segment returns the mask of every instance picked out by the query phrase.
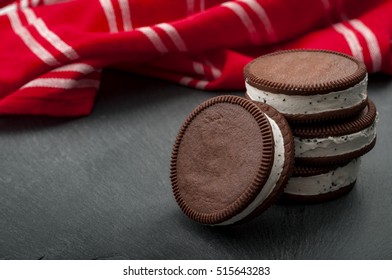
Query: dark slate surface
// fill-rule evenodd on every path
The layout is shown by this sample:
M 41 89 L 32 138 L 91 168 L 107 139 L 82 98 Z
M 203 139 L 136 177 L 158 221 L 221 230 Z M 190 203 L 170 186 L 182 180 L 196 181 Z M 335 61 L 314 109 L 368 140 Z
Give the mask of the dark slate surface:
M 392 259 L 392 139 L 392 79 L 383 75 L 370 76 L 369 94 L 379 109 L 378 142 L 375 149 L 363 158 L 361 172 L 355 189 L 347 196 L 328 203 L 313 205 L 275 205 L 254 221 L 241 226 L 231 227 L 208 227 L 197 224 L 184 216 L 173 199 L 168 175 L 171 150 L 177 131 L 188 113 L 200 102 L 217 94 L 199 91 L 152 79 L 114 71 L 105 71 L 102 85 L 93 114 L 85 118 L 65 119 L 13 117 L 0 117 L 0 259 L 293 259 Z

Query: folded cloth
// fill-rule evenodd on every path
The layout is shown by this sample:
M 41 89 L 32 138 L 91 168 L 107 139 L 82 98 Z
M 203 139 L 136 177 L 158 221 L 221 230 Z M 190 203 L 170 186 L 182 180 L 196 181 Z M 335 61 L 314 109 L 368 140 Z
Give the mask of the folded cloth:
M 95 96 L 100 84 L 101 68 L 106 67 L 115 67 L 172 81 L 179 84 L 205 90 L 244 90 L 244 83 L 242 71 L 245 64 L 257 56 L 277 50 L 296 48 L 329 49 L 346 53 L 364 61 L 369 71 L 392 74 L 391 42 L 392 34 L 392 0 L 376 0 L 368 1 L 346 0 L 242 0 L 225 2 L 218 0 L 61 0 L 0 0 L 0 63 L 0 114 L 25 114 L 63 116 L 75 116 L 86 115 L 91 112 Z

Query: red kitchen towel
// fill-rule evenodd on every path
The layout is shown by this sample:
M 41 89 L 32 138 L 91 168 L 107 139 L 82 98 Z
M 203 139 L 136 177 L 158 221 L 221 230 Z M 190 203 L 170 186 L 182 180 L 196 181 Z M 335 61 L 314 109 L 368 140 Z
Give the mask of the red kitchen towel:
M 370 72 L 382 72 L 392 74 L 391 41 L 392 35 L 392 0 L 240 0 L 236 1 L 204 0 L 26 0 L 11 1 L 0 0 L 0 114 L 39 114 L 57 116 L 75 116 L 86 115 L 91 112 L 95 96 L 100 84 L 100 75 L 102 67 L 111 66 L 168 80 L 187 86 L 208 90 L 244 90 L 244 83 L 242 71 L 245 64 L 257 56 L 280 49 L 299 48 L 329 49 L 349 54 L 364 61 Z

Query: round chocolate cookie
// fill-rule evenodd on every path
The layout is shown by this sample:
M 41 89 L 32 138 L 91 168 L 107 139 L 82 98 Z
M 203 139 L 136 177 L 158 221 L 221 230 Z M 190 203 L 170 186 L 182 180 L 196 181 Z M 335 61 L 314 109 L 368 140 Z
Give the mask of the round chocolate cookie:
M 284 191 L 284 195 L 281 197 L 285 200 L 300 202 L 313 203 L 322 202 L 337 198 L 349 192 L 354 186 L 359 172 L 361 159 L 358 158 L 346 163 L 336 166 L 322 167 L 295 165 L 293 174 L 288 183 Z
M 289 121 L 298 122 L 307 122 L 340 118 L 354 115 L 362 110 L 366 106 L 367 94 L 367 73 L 365 65 L 361 62 L 347 55 L 335 52 L 323 50 L 287 50 L 273 53 L 259 57 L 245 66 L 244 71 L 246 82 L 246 97 L 257 102 L 269 104 L 287 117 Z
M 362 156 L 371 150 L 375 146 L 376 140 L 376 132 L 377 112 L 374 104 L 369 98 L 367 105 L 360 114 L 339 122 L 302 124 L 292 124 L 291 127 L 294 137 L 295 149 L 295 159 L 296 163 L 312 165 L 330 165 L 349 161 L 355 158 Z
M 265 106 L 261 109 L 254 103 L 244 98 L 233 96 L 220 96 L 206 101 L 194 109 L 182 126 L 178 134 L 172 153 L 170 176 L 174 195 L 179 206 L 186 215 L 197 222 L 212 225 L 224 225 L 242 222 L 253 218 L 273 203 L 281 193 L 292 169 L 294 154 L 294 148 L 292 136 L 287 123 L 281 115 L 273 109 Z

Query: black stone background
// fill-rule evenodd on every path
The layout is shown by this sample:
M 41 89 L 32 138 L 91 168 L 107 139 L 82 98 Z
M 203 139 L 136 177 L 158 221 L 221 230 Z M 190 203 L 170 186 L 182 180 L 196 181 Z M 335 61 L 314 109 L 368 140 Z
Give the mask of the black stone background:
M 153 79 L 113 70 L 104 70 L 102 85 L 92 116 L 70 119 L 35 117 L 0 117 L 0 259 L 392 259 L 392 253 L 392 124 L 392 79 L 383 75 L 371 75 L 369 79 L 369 94 L 379 110 L 378 137 L 376 148 L 363 158 L 361 170 L 355 189 L 345 197 L 326 203 L 311 205 L 274 205 L 258 218 L 245 225 L 232 227 L 208 227 L 197 224 L 183 215 L 173 199 L 169 177 L 169 165 L 172 146 L 179 127 L 189 113 L 197 104 L 220 93 L 204 92 Z

